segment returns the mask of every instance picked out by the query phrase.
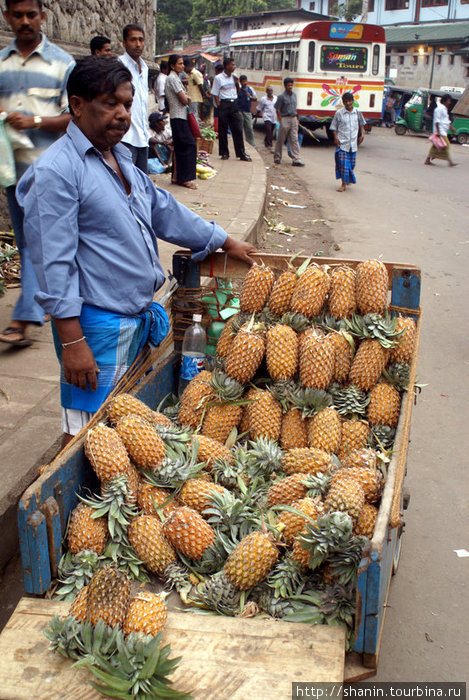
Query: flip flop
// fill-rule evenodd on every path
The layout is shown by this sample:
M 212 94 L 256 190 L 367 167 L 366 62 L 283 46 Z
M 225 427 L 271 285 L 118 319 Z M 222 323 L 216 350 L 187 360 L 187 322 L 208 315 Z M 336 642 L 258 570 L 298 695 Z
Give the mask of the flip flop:
M 26 338 L 23 331 L 19 328 L 8 326 L 0 335 L 0 341 L 17 347 L 27 347 L 31 345 L 32 341 Z M 19 339 L 15 340 L 3 337 L 1 336 L 9 336 L 11 335 L 15 335 L 19 336 Z

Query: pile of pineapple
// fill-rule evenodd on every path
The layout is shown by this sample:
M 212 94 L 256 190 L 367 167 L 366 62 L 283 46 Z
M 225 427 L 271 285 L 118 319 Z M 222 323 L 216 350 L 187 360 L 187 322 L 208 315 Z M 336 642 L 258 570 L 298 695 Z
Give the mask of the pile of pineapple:
M 357 571 L 365 543 L 372 538 L 401 405 L 401 396 L 407 385 L 416 332 L 413 318 L 391 317 L 388 311 L 388 272 L 382 261 L 368 260 L 354 268 L 342 265 L 330 268 L 305 261 L 297 270 L 292 266 L 277 279 L 267 266 L 255 264 L 246 275 L 240 295 L 240 313 L 228 322 L 218 341 L 216 363 L 212 371 L 202 371 L 186 388 L 177 407 L 158 413 L 127 393 L 108 402 L 108 425 L 101 423 L 88 432 L 84 450 L 101 483 L 101 494 L 83 498 L 71 516 L 67 533 L 68 551 L 60 565 L 61 597 L 75 599 L 72 610 L 80 609 L 79 619 L 93 623 L 100 619 L 133 632 L 149 632 L 147 617 L 157 617 L 154 598 L 148 593 L 138 600 L 137 621 L 128 622 L 128 612 L 116 622 L 109 611 L 118 608 L 104 593 L 96 604 L 91 581 L 104 567 L 110 576 L 125 576 L 142 581 L 156 578 L 168 589 L 176 589 L 184 603 L 230 615 L 269 615 L 291 621 L 346 625 L 351 649 Z M 107 609 L 105 614 L 96 613 L 96 605 Z

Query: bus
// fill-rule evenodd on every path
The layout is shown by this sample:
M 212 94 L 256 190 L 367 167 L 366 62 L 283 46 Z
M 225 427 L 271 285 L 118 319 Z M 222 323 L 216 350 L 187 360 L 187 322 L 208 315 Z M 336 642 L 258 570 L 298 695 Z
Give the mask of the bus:
M 294 78 L 294 90 L 297 95 L 299 122 L 311 130 L 325 127 L 330 137 L 329 127 L 335 113 L 342 105 L 341 97 L 346 91 L 354 95 L 354 104 L 362 113 L 369 129 L 374 124 L 379 124 L 381 118 L 385 69 L 385 31 L 381 26 L 328 21 L 314 21 L 287 25 L 275 26 L 232 33 L 230 44 L 230 55 L 234 58 L 238 73 L 246 74 L 250 83 L 260 98 L 268 86 L 272 86 L 275 96 L 284 90 L 283 81 L 287 76 Z

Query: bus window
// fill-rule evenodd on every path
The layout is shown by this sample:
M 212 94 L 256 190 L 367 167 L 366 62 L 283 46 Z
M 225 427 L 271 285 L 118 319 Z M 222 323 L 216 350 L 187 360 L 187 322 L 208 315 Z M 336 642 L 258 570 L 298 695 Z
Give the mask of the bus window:
M 262 70 L 263 66 L 263 53 L 262 51 L 258 51 L 257 53 L 256 51 L 255 62 L 255 69 L 258 70 Z
M 255 68 L 254 67 L 254 63 L 255 53 L 254 51 L 249 51 L 247 54 L 247 63 L 246 68 L 251 69 Z
M 273 63 L 273 70 L 277 71 L 281 71 L 282 70 L 283 58 L 283 50 L 278 50 L 274 52 Z
M 271 51 L 266 51 L 264 57 L 264 70 L 272 70 L 273 60 L 273 52 Z
M 366 47 L 355 47 L 331 45 L 321 45 L 320 66 L 321 70 L 326 71 L 348 71 L 365 72 L 367 68 L 367 58 L 368 52 Z
M 247 53 L 246 51 L 242 51 L 241 53 L 240 51 L 239 64 L 239 68 L 246 68 L 247 60 Z
M 377 43 L 373 48 L 372 69 L 372 73 L 373 75 L 377 75 L 379 71 L 380 46 Z
M 290 61 L 291 51 L 289 50 L 285 50 L 285 55 L 284 68 L 285 70 L 289 70 L 290 66 Z
M 314 72 L 314 68 L 315 48 L 315 44 L 314 40 L 309 42 L 308 57 L 308 71 L 310 72 Z

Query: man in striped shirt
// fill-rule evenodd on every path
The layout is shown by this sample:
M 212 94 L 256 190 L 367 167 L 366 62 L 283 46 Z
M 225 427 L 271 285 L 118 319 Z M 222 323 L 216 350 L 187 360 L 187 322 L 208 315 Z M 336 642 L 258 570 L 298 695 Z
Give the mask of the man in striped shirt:
M 8 113 L 6 121 L 13 128 L 27 135 L 32 143 L 32 147 L 14 150 L 17 181 L 27 169 L 65 130 L 70 120 L 66 88 L 67 81 L 74 64 L 73 58 L 57 46 L 50 42 L 41 31 L 41 26 L 45 19 L 41 0 L 6 0 L 5 20 L 10 26 L 16 37 L 11 44 L 0 52 L 0 109 Z M 21 294 L 15 307 L 10 325 L 0 335 L 0 342 L 22 347 L 32 344 L 25 334 L 29 323 L 43 324 L 44 312 L 34 298 L 39 287 L 24 240 L 23 225 L 23 214 L 17 202 L 14 185 L 6 189 L 9 211 L 21 262 Z

